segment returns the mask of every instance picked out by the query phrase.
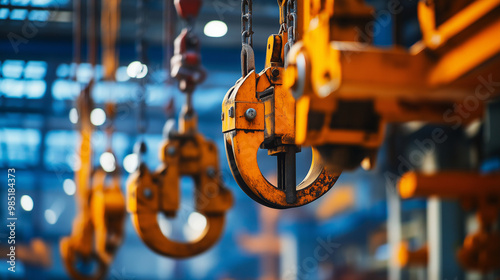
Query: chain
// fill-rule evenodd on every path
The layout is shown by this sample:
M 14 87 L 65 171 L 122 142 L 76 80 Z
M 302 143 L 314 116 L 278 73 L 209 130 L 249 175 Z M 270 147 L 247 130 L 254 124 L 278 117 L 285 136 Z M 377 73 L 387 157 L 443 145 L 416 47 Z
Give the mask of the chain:
M 114 80 L 116 70 L 118 66 L 118 58 L 116 50 L 116 44 L 120 23 L 120 4 L 121 0 L 108 0 L 102 1 L 101 24 L 101 29 L 102 53 L 102 62 L 104 70 L 104 79 L 109 80 Z
M 145 8 L 146 0 L 137 0 L 137 15 L 136 22 L 138 26 L 137 35 L 136 46 L 136 50 L 138 58 L 141 64 L 147 65 L 147 47 L 144 35 L 146 31 L 146 27 Z M 146 89 L 146 85 L 147 81 L 145 77 L 139 80 L 138 97 L 137 124 L 137 130 L 139 134 L 144 134 L 147 130 L 148 126 L 148 122 L 146 116 L 146 96 L 147 94 Z
M 252 0 L 242 0 L 241 9 L 241 13 L 242 19 L 241 17 L 242 27 L 242 45 L 246 44 L 250 46 L 251 48 L 253 45 L 253 36 L 251 36 L 255 33 L 253 31 L 252 12 Z
M 245 77 L 251 71 L 255 69 L 254 53 L 252 48 L 253 44 L 253 37 L 252 14 L 252 0 L 242 0 L 241 9 L 242 36 L 242 46 L 241 59 L 242 77 Z
M 286 26 L 288 33 L 288 37 L 287 42 L 285 46 L 285 66 L 286 68 L 288 62 L 287 57 L 288 53 L 295 42 L 296 42 L 297 38 L 296 34 L 297 26 L 297 0 L 288 0 L 286 4 Z
M 137 96 L 138 101 L 137 106 L 136 117 L 137 123 L 136 121 L 138 135 L 138 139 L 133 149 L 138 158 L 138 167 L 143 164 L 143 156 L 147 149 L 144 137 L 148 127 L 148 122 L 146 114 L 146 97 L 147 93 L 146 90 L 147 76 L 142 78 L 138 81 Z M 136 40 L 135 44 L 138 61 L 142 64 L 147 65 L 147 53 L 146 42 L 144 36 L 146 27 L 145 8 L 146 0 L 138 0 L 136 4 L 136 23 L 138 27 L 136 34 Z
M 297 0 L 288 0 L 287 5 L 287 17 L 288 37 L 288 41 L 291 48 L 296 41 L 297 18 Z
M 74 0 L 73 3 L 73 42 L 74 46 L 73 47 L 73 64 L 71 78 L 75 83 L 77 80 L 77 69 L 81 62 L 82 50 L 81 51 L 82 37 L 82 23 L 81 19 L 82 15 L 81 4 L 81 0 Z
M 166 70 L 167 76 L 165 80 L 166 84 L 170 85 L 173 84 L 173 79 L 170 75 L 171 71 L 171 66 L 170 62 L 173 55 L 173 42 L 175 37 L 176 23 L 176 17 L 174 3 L 172 0 L 164 0 L 163 23 L 164 34 L 163 39 L 164 57 L 163 66 Z

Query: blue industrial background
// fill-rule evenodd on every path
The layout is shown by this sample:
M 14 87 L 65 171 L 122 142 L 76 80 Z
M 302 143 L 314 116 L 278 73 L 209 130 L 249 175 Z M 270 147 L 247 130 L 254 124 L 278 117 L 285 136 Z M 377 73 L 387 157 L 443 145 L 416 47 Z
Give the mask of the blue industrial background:
M 80 88 L 79 83 L 86 84 L 93 74 L 90 64 L 82 63 L 77 70 L 77 82 L 70 79 L 72 69 L 71 0 L 0 0 L 5 7 L 0 9 L 0 178 L 4 178 L 8 168 L 16 168 L 16 196 L 30 195 L 35 205 L 30 212 L 17 207 L 17 242 L 27 244 L 34 238 L 41 238 L 51 246 L 52 267 L 46 270 L 18 262 L 16 275 L 9 273 L 6 261 L 0 261 L 0 279 L 64 279 L 68 277 L 62 264 L 59 249 L 59 238 L 69 235 L 76 209 L 71 184 L 77 164 L 79 134 L 69 117 Z M 240 77 L 240 2 L 235 0 L 206 0 L 196 29 L 201 39 L 203 63 L 208 72 L 208 78 L 194 93 L 194 106 L 198 113 L 200 132 L 217 143 L 224 180 L 235 197 L 235 203 L 228 216 L 224 234 L 217 245 L 204 254 L 185 260 L 175 260 L 156 255 L 143 244 L 127 217 L 125 241 L 118 252 L 109 273 L 108 279 L 256 279 L 262 276 L 262 255 L 249 253 L 241 245 L 241 236 L 261 234 L 261 208 L 242 192 L 234 181 L 228 168 L 222 140 L 220 113 L 221 102 L 226 92 Z M 410 140 L 430 134 L 430 130 L 417 125 L 415 129 L 394 127 L 388 130 L 388 141 L 379 153 L 376 169 L 370 171 L 360 170 L 343 173 L 335 186 L 354 189 L 355 201 L 331 215 L 321 215 L 323 208 L 336 202 L 333 191 L 306 207 L 281 211 L 276 228 L 281 241 L 280 261 L 282 274 L 291 273 L 295 279 L 333 279 L 333 272 L 341 269 L 373 273 L 373 278 L 385 277 L 389 253 L 385 239 L 375 243 L 377 234 L 386 234 L 387 194 L 394 187 L 383 174 L 395 169 L 388 158 L 395 153 L 405 154 L 411 150 Z M 100 81 L 99 65 L 93 95 L 97 107 L 103 108 L 106 101 L 113 101 L 119 105 L 112 145 L 120 167 L 139 137 L 136 120 L 138 83 L 126 76 L 126 66 L 137 58 L 134 45 L 135 23 L 135 1 L 123 0 L 121 36 L 119 43 L 120 67 L 117 74 L 117 82 Z M 166 82 L 167 73 L 163 70 L 162 25 L 162 1 L 149 0 L 147 8 L 149 14 L 145 37 L 148 41 L 147 111 L 148 127 L 144 137 L 149 149 L 144 160 L 153 169 L 159 164 L 157 148 L 162 140 L 162 128 L 167 118 L 164 108 L 173 96 L 177 115 L 185 99 L 174 84 Z M 400 17 L 402 27 L 398 36 L 393 36 L 394 19 L 380 18 L 379 31 L 375 32 L 374 43 L 379 46 L 410 45 L 420 38 L 414 1 L 402 1 L 405 8 Z M 256 69 L 263 69 L 267 36 L 279 30 L 277 1 L 254 0 Z M 426 200 L 411 200 L 402 202 L 403 221 L 425 216 Z M 225 20 L 229 29 L 225 36 L 217 39 L 203 36 L 202 26 L 209 20 Z M 106 139 L 103 127 L 97 127 L 93 139 L 95 167 L 99 164 L 97 156 L 105 151 Z M 300 180 L 306 175 L 310 162 L 310 149 L 304 148 L 298 159 L 297 175 Z M 269 177 L 276 172 L 276 159 L 265 156 L 265 151 L 259 158 L 262 173 Z M 192 205 L 192 181 L 182 177 L 182 200 L 187 205 Z M 326 258 L 318 261 L 314 251 L 326 242 L 334 243 Z M 188 215 L 183 215 L 167 225 L 178 234 L 188 234 L 181 230 Z M 0 217 L 6 221 L 6 186 L 2 180 Z M 386 10 L 389 0 L 368 0 L 379 12 Z M 0 229 L 0 246 L 5 246 L 8 231 L 3 225 Z M 485 168 L 498 169 L 498 160 L 492 159 Z M 470 144 L 464 140 L 446 144 L 453 147 Z M 462 131 L 451 131 L 459 140 L 467 138 Z M 12 33 L 26 39 L 13 45 Z M 122 190 L 129 174 L 122 167 Z M 456 156 L 452 163 L 460 166 L 460 157 Z M 452 263 L 450 270 L 459 271 Z M 390 133 L 400 131 L 397 137 Z

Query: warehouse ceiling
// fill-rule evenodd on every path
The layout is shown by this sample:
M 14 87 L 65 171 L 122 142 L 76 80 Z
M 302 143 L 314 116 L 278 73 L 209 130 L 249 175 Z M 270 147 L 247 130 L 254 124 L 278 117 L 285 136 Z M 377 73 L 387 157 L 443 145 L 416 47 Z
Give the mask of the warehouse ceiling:
M 65 0 L 7 0 L 1 0 L 2 7 L 0 11 L 0 36 L 7 39 L 9 34 L 28 35 L 22 37 L 33 37 L 28 39 L 57 42 L 70 42 L 72 38 L 72 31 L 73 8 L 72 1 Z M 203 46 L 211 47 L 239 48 L 241 41 L 240 0 L 206 0 L 196 24 L 196 30 L 198 34 L 203 35 L 203 28 L 207 22 L 214 20 L 224 21 L 228 27 L 228 32 L 223 38 L 213 38 L 202 36 Z M 276 2 L 265 0 L 253 0 L 254 13 L 255 41 L 257 45 L 265 46 L 269 32 L 269 26 L 275 25 L 278 31 L 278 20 L 279 16 Z M 152 0 L 146 0 L 145 12 L 146 16 L 146 31 L 145 38 L 151 46 L 162 44 L 164 32 L 164 1 Z M 131 44 L 136 40 L 137 28 L 136 20 L 137 14 L 137 0 L 123 0 L 121 4 L 121 19 L 120 44 Z

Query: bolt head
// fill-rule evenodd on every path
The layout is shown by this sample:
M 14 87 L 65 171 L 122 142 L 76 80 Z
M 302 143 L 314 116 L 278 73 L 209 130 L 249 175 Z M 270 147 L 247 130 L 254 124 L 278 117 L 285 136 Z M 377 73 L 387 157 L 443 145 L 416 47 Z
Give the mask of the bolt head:
M 230 116 L 228 117 L 234 118 L 234 107 L 230 107 L 229 110 L 228 115 Z
M 249 121 L 251 121 L 255 119 L 257 114 L 256 110 L 253 108 L 249 108 L 245 113 L 245 118 Z
M 279 69 L 273 68 L 275 69 L 272 69 L 271 73 L 274 78 L 275 76 L 275 78 L 279 76 L 280 72 Z
M 224 121 L 224 112 L 222 112 L 221 115 L 221 121 Z
M 150 188 L 146 188 L 143 190 L 143 194 L 147 199 L 151 199 L 153 195 L 152 190 Z
M 175 155 L 176 151 L 175 147 L 171 146 L 169 148 L 168 146 L 167 152 L 169 156 L 171 156 Z
M 216 174 L 216 171 L 214 167 L 211 166 L 207 168 L 207 175 L 212 178 L 214 178 Z

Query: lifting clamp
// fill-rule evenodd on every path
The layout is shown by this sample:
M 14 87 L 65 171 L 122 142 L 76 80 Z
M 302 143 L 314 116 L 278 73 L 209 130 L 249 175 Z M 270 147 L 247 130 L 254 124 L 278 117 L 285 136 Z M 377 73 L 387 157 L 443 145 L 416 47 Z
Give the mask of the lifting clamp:
M 201 57 L 199 51 L 199 41 L 190 27 L 183 30 L 174 43 L 174 55 L 171 61 L 171 76 L 179 80 L 179 89 L 186 94 L 187 100 L 179 119 L 179 131 L 168 130 L 164 132 L 165 140 L 161 145 L 159 155 L 162 165 L 152 173 L 142 161 L 137 171 L 129 177 L 127 208 L 131 215 L 134 227 L 145 244 L 154 251 L 162 255 L 177 258 L 187 258 L 201 253 L 212 247 L 221 236 L 224 228 L 225 214 L 231 207 L 233 203 L 232 194 L 225 188 L 219 168 L 217 147 L 214 142 L 206 140 L 197 130 L 197 116 L 192 106 L 192 94 L 197 84 L 201 83 L 205 78 L 205 71 L 201 65 Z M 193 241 L 184 243 L 172 240 L 163 234 L 157 220 L 157 214 L 162 213 L 168 217 L 174 217 L 180 210 L 180 187 L 179 182 L 182 176 L 190 176 L 195 182 L 194 194 L 195 204 L 195 210 L 206 217 L 207 225 L 200 237 Z M 191 20 L 196 16 L 201 5 L 201 1 L 195 1 L 175 0 L 176 10 L 181 17 Z M 144 152 L 146 148 L 145 143 L 140 143 L 138 153 Z
M 212 247 L 216 243 L 223 231 L 226 212 L 231 208 L 233 201 L 231 193 L 225 188 L 221 179 L 218 162 L 217 148 L 213 142 L 205 140 L 203 136 L 196 131 L 196 116 L 191 116 L 188 121 L 183 114 L 180 119 L 180 132 L 168 132 L 168 137 L 161 145 L 159 156 L 163 164 L 154 172 L 150 172 L 145 164 L 141 163 L 139 169 L 129 178 L 127 207 L 131 215 L 134 227 L 141 238 L 149 248 L 162 255 L 177 258 L 187 258 L 201 253 Z M 193 178 L 195 183 L 195 210 L 207 218 L 207 226 L 201 236 L 193 242 L 183 243 L 174 241 L 163 235 L 157 220 L 157 214 L 162 213 L 169 217 L 174 217 L 180 209 L 180 190 L 179 181 L 182 176 L 189 176 Z M 184 131 L 189 126 L 190 130 Z
M 124 225 L 126 213 L 125 206 L 125 199 L 120 187 L 120 178 L 117 173 L 111 175 L 110 182 L 106 182 L 107 173 L 101 169 L 97 169 L 94 173 L 93 178 L 93 192 L 91 200 L 92 218 L 92 222 L 94 226 L 95 235 L 96 251 L 99 256 L 105 263 L 110 264 L 116 251 L 117 251 L 122 242 L 124 234 Z
M 251 0 L 243 0 L 242 5 L 242 20 L 243 24 L 241 61 L 242 65 L 242 77 L 227 93 L 222 104 L 222 125 L 228 161 L 233 175 L 241 189 L 254 200 L 266 206 L 274 208 L 286 208 L 302 206 L 315 200 L 328 191 L 334 184 L 341 172 L 329 172 L 325 170 L 318 156 L 317 150 L 313 149 L 313 157 L 311 167 L 306 177 L 300 184 L 296 185 L 296 163 L 295 154 L 300 151 L 300 147 L 295 145 L 295 101 L 292 95 L 287 92 L 283 86 L 283 78 L 286 62 L 286 57 L 285 53 L 295 39 L 296 1 L 279 1 L 280 9 L 280 34 L 272 35 L 268 39 L 265 69 L 260 73 L 256 74 L 252 42 L 252 10 Z M 273 185 L 261 174 L 257 161 L 257 152 L 259 148 L 267 149 L 269 155 L 277 156 L 278 162 L 278 187 Z
M 338 36 L 345 30 L 364 32 L 358 26 L 334 26 L 335 20 L 341 17 L 340 12 L 348 1 L 330 0 L 301 0 L 298 9 L 298 17 L 303 22 L 299 26 L 300 40 L 291 48 L 287 58 L 289 65 L 285 72 L 284 84 L 297 100 L 297 111 L 296 142 L 301 145 L 312 146 L 320 150 L 323 160 L 328 167 L 347 169 L 356 169 L 364 159 L 374 166 L 377 151 L 383 141 L 387 123 L 417 121 L 458 125 L 468 123 L 483 116 L 484 101 L 498 96 L 498 91 L 484 89 L 484 81 L 498 81 L 500 76 L 499 66 L 500 42 L 500 1 L 419 1 L 418 13 L 423 39 L 406 50 L 399 47 L 387 48 L 378 48 L 368 44 L 353 41 L 351 37 Z M 434 5 L 450 6 L 455 8 L 465 2 L 471 3 L 446 20 L 436 20 L 442 17 Z M 358 9 L 353 9 L 344 21 L 349 25 L 356 18 Z M 460 121 L 454 122 L 455 115 L 460 114 Z M 473 108 L 462 113 L 463 107 Z M 453 114 L 444 113 L 451 109 Z M 474 106 L 467 105 L 473 102 Z
M 76 174 L 77 192 L 76 196 L 78 204 L 79 212 L 74 222 L 71 236 L 61 239 L 60 249 L 63 262 L 70 276 L 75 279 L 103 279 L 116 251 L 122 242 L 124 232 L 125 200 L 119 186 L 119 177 L 117 173 L 113 174 L 110 186 L 106 182 L 107 173 L 100 169 L 96 169 L 92 175 L 91 167 L 92 149 L 91 144 L 92 126 L 90 122 L 90 110 L 92 103 L 90 96 L 90 85 L 85 88 L 78 101 L 81 124 L 81 145 L 80 150 L 81 166 Z M 97 268 L 90 272 L 80 270 L 77 265 L 80 261 L 97 264 Z

